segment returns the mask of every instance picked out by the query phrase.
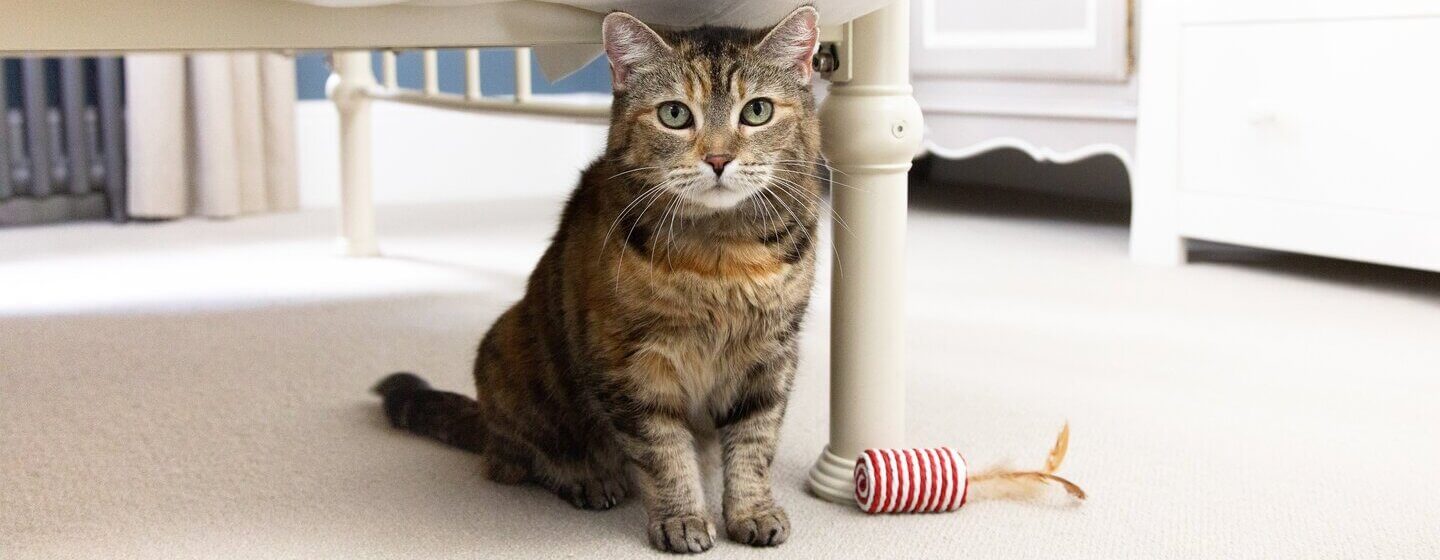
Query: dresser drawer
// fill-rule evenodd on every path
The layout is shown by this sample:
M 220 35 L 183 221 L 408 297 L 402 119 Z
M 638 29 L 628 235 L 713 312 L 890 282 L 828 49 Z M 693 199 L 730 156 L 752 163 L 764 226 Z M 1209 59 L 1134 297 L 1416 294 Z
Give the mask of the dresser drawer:
M 1423 16 L 1440 16 L 1440 1 L 1434 0 L 1182 0 L 1182 20 L 1188 23 L 1203 23 L 1257 21 L 1289 21 L 1327 19 L 1379 18 L 1397 18 Z
M 1423 18 L 1192 26 L 1183 29 L 1178 129 L 1180 190 L 1211 195 L 1241 196 L 1440 216 L 1440 71 L 1433 59 L 1440 50 L 1440 19 Z

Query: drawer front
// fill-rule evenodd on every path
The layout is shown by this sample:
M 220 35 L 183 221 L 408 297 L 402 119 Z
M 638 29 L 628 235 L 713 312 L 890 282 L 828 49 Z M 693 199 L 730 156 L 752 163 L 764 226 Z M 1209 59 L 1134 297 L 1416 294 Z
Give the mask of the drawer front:
M 1432 60 L 1440 50 L 1440 19 L 1414 19 L 1201 26 L 1185 28 L 1182 38 L 1179 132 L 1180 144 L 1180 189 L 1190 192 L 1258 197 L 1440 216 L 1440 69 Z
M 1360 18 L 1393 18 L 1440 15 L 1440 3 L 1435 0 L 1182 0 L 1182 19 L 1189 23 L 1203 23 L 1253 21 L 1277 21 Z

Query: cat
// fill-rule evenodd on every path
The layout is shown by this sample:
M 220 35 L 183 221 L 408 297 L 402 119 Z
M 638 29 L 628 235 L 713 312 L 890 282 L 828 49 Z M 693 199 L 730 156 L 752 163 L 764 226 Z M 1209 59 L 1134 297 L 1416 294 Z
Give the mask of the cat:
M 566 203 L 555 236 L 530 276 L 524 297 L 500 316 L 479 344 L 474 370 L 478 399 L 436 390 L 414 374 L 395 373 L 375 386 L 392 425 L 481 454 L 487 478 L 503 483 L 537 482 L 581 509 L 609 509 L 637 489 L 647 513 L 649 543 L 666 552 L 701 552 L 713 547 L 716 529 L 706 514 L 696 448 L 697 436 L 718 435 L 723 463 L 723 525 L 730 539 L 755 546 L 778 546 L 791 535 L 790 519 L 773 498 L 771 464 L 797 364 L 797 339 L 815 280 L 817 227 L 823 195 L 819 128 L 810 81 L 818 35 L 816 10 L 806 5 L 767 30 L 710 27 L 658 32 L 626 13 L 613 12 L 603 20 L 603 38 L 612 73 L 613 105 L 606 150 L 585 172 Z

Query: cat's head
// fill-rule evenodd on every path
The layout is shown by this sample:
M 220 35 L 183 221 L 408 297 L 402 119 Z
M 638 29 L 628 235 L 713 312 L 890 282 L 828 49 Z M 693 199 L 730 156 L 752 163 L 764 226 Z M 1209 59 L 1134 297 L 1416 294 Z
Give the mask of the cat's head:
M 616 12 L 604 18 L 604 46 L 611 65 L 614 101 L 608 151 L 621 167 L 646 183 L 660 186 L 701 208 L 716 211 L 730 209 L 772 185 L 810 184 L 819 147 L 819 135 L 811 86 L 811 60 L 818 42 L 817 11 L 808 5 L 793 11 L 774 27 L 766 30 L 704 27 L 688 30 L 658 32 L 628 14 Z

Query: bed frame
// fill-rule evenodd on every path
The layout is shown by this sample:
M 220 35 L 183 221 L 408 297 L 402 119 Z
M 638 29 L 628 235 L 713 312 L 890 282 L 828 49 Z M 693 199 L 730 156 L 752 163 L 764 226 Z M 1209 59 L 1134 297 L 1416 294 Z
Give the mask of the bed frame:
M 477 87 L 462 96 L 442 95 L 435 86 L 434 51 L 426 51 L 426 88 L 402 91 L 393 80 L 393 57 L 387 54 L 383 82 L 371 72 L 371 49 L 431 49 L 600 43 L 600 14 L 556 4 L 524 1 L 438 8 L 406 5 L 335 9 L 282 0 L 153 0 L 126 2 L 92 2 L 85 0 L 0 0 L 0 54 L 165 50 L 331 50 L 334 73 L 327 88 L 340 113 L 343 252 L 356 257 L 378 256 L 372 197 L 370 104 L 376 100 L 417 103 L 460 109 L 601 117 L 609 112 L 603 107 L 546 103 L 529 96 L 529 49 L 517 49 L 517 95 L 511 100 L 481 99 Z M 853 459 L 867 448 L 905 446 L 904 279 L 907 177 L 912 158 L 920 152 L 923 122 L 909 82 L 909 1 L 897 0 L 886 7 L 821 33 L 829 94 L 820 110 L 826 156 L 851 187 L 832 192 L 834 210 L 848 231 L 835 235 L 835 245 L 845 270 L 833 274 L 830 441 L 809 475 L 809 487 L 820 497 L 841 502 L 853 500 Z M 478 84 L 478 57 L 473 49 L 467 59 L 467 84 Z

